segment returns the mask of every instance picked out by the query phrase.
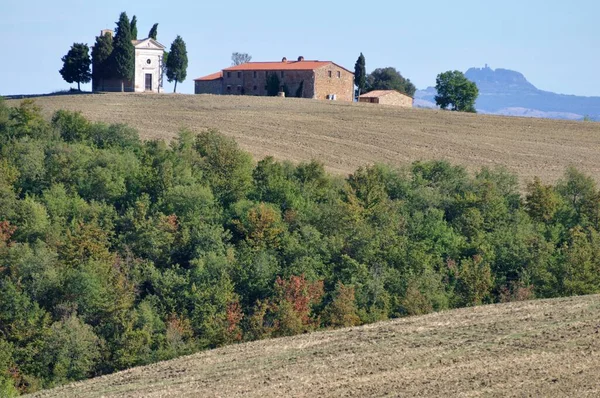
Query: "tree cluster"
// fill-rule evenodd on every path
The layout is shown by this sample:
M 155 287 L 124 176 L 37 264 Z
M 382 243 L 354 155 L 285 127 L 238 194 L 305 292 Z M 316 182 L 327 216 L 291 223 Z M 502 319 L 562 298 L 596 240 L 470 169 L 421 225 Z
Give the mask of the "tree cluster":
M 554 187 L 534 179 L 521 197 L 516 177 L 501 169 L 483 169 L 474 174 L 443 161 L 417 162 L 400 169 L 378 165 L 360 168 L 347 178 L 329 176 L 316 161 L 296 165 L 267 158 L 256 163 L 231 140 L 212 130 L 195 135 L 183 130 L 173 142 L 140 141 L 136 131 L 126 126 L 90 122 L 77 113 L 58 110 L 49 123 L 30 99 L 12 109 L 0 103 L 0 396 L 11 396 L 240 341 L 297 334 L 323 328 L 358 325 L 396 317 L 495 302 L 600 292 L 600 191 L 592 179 L 571 168 Z

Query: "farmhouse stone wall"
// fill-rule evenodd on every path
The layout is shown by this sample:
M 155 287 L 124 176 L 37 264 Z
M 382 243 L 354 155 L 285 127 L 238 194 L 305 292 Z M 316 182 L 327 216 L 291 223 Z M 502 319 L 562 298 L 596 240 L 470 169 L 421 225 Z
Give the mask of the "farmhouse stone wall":
M 314 69 L 286 70 L 277 70 L 276 66 L 269 70 L 223 70 L 221 79 L 195 81 L 195 94 L 204 94 L 245 95 L 267 96 L 267 81 L 269 74 L 276 73 L 280 82 L 280 91 L 287 91 L 287 95 L 291 97 L 298 97 L 317 99 L 331 99 L 335 96 L 335 100 L 352 102 L 354 98 L 354 85 L 352 73 L 332 63 Z M 302 85 L 302 92 L 297 91 Z
M 270 71 L 258 70 L 256 71 L 248 70 L 246 71 L 224 71 L 222 81 L 222 93 L 228 95 L 244 95 L 267 96 L 267 77 L 273 73 L 277 74 L 281 85 L 280 90 L 287 88 L 289 96 L 294 97 L 303 81 L 303 91 L 300 96 L 303 98 L 314 98 L 314 72 L 311 70 L 286 70 L 282 71 L 274 70 Z
M 222 88 L 222 80 L 220 77 L 219 79 L 209 80 L 199 80 L 195 81 L 195 94 L 212 94 L 219 95 L 223 93 Z
M 332 63 L 315 70 L 315 83 L 314 87 L 315 91 L 313 98 L 320 99 L 328 99 L 328 96 L 335 95 L 336 100 L 352 102 L 354 99 L 354 75 L 342 68 Z

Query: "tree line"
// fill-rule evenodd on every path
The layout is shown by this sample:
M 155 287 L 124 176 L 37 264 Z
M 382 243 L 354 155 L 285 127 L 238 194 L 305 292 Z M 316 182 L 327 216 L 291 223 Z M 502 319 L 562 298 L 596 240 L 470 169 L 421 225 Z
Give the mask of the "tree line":
M 12 396 L 232 343 L 354 325 L 460 307 L 535 298 L 600 293 L 600 191 L 593 179 L 570 167 L 554 186 L 534 178 L 521 196 L 516 176 L 502 169 L 483 169 L 471 175 L 462 167 L 442 161 L 417 162 L 398 169 L 382 165 L 362 167 L 346 177 L 328 175 L 320 162 L 294 164 L 266 158 L 256 163 L 230 139 L 211 129 L 196 135 L 184 130 L 170 143 L 140 140 L 135 129 L 119 124 L 92 123 L 76 112 L 59 111 L 47 122 L 34 102 L 27 99 L 15 108 L 0 102 L 0 396 Z
M 126 13 L 122 11 L 116 26 L 114 38 L 108 33 L 97 37 L 91 52 L 91 59 L 89 47 L 83 43 L 74 43 L 66 55 L 62 57 L 63 66 L 59 71 L 64 80 L 70 83 L 76 82 L 80 91 L 80 84 L 92 81 L 94 90 L 104 90 L 104 81 L 110 79 L 121 80 L 121 91 L 124 91 L 125 81 L 132 81 L 135 73 L 135 50 L 132 40 L 138 40 L 137 18 L 135 14 L 130 21 Z M 174 93 L 178 82 L 182 82 L 186 79 L 188 62 L 186 45 L 182 38 L 178 35 L 171 45 L 169 52 L 165 51 L 162 58 L 163 70 L 169 82 L 175 82 Z M 158 23 L 154 23 L 148 34 L 148 38 L 156 40 L 158 32 Z
M 471 112 L 476 112 L 475 107 L 475 102 L 479 94 L 479 91 L 475 83 L 468 80 L 461 71 L 449 71 L 439 74 L 436 79 L 436 87 L 437 94 L 435 98 L 436 105 L 443 109 L 450 109 L 454 111 Z M 416 92 L 416 88 L 410 79 L 404 78 L 398 70 L 392 67 L 378 68 L 369 74 L 366 73 L 366 61 L 364 56 L 361 52 L 355 64 L 354 75 L 354 83 L 357 89 L 356 96 L 358 97 L 363 93 L 375 90 L 395 90 L 412 98 Z

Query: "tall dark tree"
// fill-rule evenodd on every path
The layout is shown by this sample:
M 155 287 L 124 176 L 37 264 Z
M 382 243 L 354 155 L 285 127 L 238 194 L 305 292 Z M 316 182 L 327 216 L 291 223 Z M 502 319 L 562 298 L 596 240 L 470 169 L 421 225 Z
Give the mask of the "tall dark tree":
M 113 76 L 116 78 L 121 80 L 121 91 L 124 91 L 124 81 L 133 79 L 135 65 L 134 64 L 135 50 L 132 43 L 130 23 L 126 13 L 122 12 L 118 21 L 113 45 L 112 60 L 111 65 L 113 69 Z
M 267 89 L 267 95 L 270 96 L 277 96 L 278 92 L 280 92 L 281 88 L 281 85 L 279 77 L 274 71 L 273 73 L 268 74 L 266 83 Z
M 235 66 L 250 62 L 252 58 L 252 56 L 247 53 L 245 53 L 233 52 L 231 58 L 232 62 L 232 66 Z
M 182 38 L 178 35 L 171 45 L 166 64 L 167 69 L 166 74 L 169 82 L 175 81 L 174 92 L 176 92 L 177 83 L 184 81 L 187 75 L 188 58 L 187 55 L 186 45 Z
M 367 88 L 369 91 L 374 90 L 395 90 L 412 97 L 417 89 L 410 80 L 403 77 L 399 71 L 392 67 L 387 67 L 385 68 L 381 68 L 375 69 L 372 73 L 367 76 Z
M 152 27 L 149 32 L 148 37 L 153 39 L 156 40 L 157 40 L 157 33 L 158 23 L 155 23 Z
M 355 68 L 354 83 L 358 90 L 358 96 L 365 91 L 366 87 L 366 70 L 365 57 L 361 52 L 355 64 Z
M 131 20 L 130 24 L 131 36 L 132 40 L 137 40 L 138 36 L 137 22 L 137 17 L 134 15 Z
M 80 90 L 80 83 L 86 83 L 90 81 L 92 76 L 90 69 L 91 62 L 89 52 L 89 48 L 87 44 L 79 43 L 74 43 L 66 55 L 62 57 L 63 66 L 59 71 L 65 81 L 69 83 L 77 82 L 79 92 Z
M 436 86 L 437 94 L 435 98 L 436 104 L 443 109 L 445 109 L 451 106 L 451 110 L 455 111 L 470 112 L 476 112 L 475 107 L 475 102 L 478 96 L 479 92 L 477 85 L 466 78 L 462 72 L 456 70 L 454 71 L 449 71 L 439 74 L 436 79 Z
M 110 77 L 110 60 L 113 49 L 113 39 L 111 34 L 105 34 L 97 37 L 91 53 L 92 63 L 92 90 L 104 89 L 104 80 Z

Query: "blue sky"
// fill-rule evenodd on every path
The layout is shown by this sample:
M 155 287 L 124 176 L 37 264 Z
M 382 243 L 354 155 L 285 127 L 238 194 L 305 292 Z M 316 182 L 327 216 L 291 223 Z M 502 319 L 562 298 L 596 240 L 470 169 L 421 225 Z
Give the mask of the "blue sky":
M 255 61 L 280 60 L 284 55 L 291 59 L 301 55 L 308 59 L 331 60 L 351 70 L 360 51 L 365 54 L 368 72 L 377 67 L 395 66 L 420 89 L 434 84 L 437 73 L 456 69 L 464 71 L 470 67 L 488 64 L 493 68 L 506 68 L 521 71 L 537 88 L 568 94 L 600 96 L 600 41 L 599 24 L 600 2 L 596 0 L 508 0 L 491 2 L 483 0 L 350 2 L 346 1 L 239 1 L 233 0 L 207 2 L 187 0 L 171 1 L 130 0 L 126 1 L 40 0 L 0 0 L 0 44 L 5 55 L 0 63 L 0 95 L 43 93 L 69 88 L 58 72 L 62 65 L 60 59 L 75 41 L 92 44 L 102 28 L 113 28 L 121 11 L 138 18 L 139 37 L 145 37 L 153 23 L 159 22 L 158 40 L 168 47 L 178 33 L 186 41 L 189 60 L 187 80 L 178 86 L 178 92 L 193 93 L 193 79 L 229 67 L 231 52 L 249 52 Z M 172 84 L 165 87 L 172 92 Z

